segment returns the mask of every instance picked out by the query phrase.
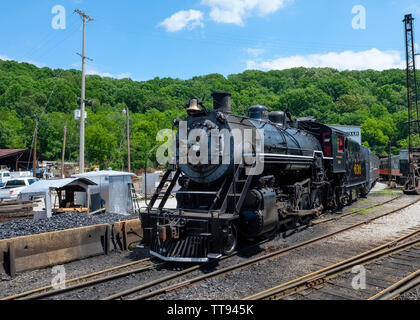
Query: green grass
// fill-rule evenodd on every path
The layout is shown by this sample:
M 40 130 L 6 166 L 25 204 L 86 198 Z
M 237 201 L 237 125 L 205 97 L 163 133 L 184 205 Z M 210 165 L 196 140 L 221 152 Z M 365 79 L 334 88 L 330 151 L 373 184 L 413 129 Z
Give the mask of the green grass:
M 383 190 L 378 191 L 375 193 L 382 194 L 400 194 L 401 192 L 401 190 L 385 189 Z
M 365 214 L 369 212 L 369 211 L 373 209 L 373 207 L 369 208 L 366 208 L 359 211 L 359 214 Z

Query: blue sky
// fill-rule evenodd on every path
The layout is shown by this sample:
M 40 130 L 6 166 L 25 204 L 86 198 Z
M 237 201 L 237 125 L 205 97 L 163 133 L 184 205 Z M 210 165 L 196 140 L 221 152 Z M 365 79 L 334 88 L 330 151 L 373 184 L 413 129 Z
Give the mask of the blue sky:
M 87 28 L 87 55 L 95 60 L 88 65 L 88 73 L 119 78 L 130 77 L 136 80 L 147 80 L 156 77 L 170 77 L 186 79 L 199 75 L 218 73 L 225 75 L 242 72 L 247 69 L 267 70 L 288 68 L 297 66 L 316 67 L 330 66 L 340 69 L 385 69 L 404 66 L 403 16 L 407 13 L 413 13 L 420 33 L 420 2 L 413 0 L 207 0 L 123 0 L 119 1 L 101 0 L 14 0 L 3 0 L 0 10 L 0 58 L 28 62 L 53 68 L 80 68 L 80 59 L 75 53 L 81 51 L 81 18 L 72 12 L 76 9 L 83 10 L 96 19 Z M 53 29 L 52 22 L 54 15 L 51 8 L 61 4 L 66 10 L 66 29 Z M 363 6 L 366 11 L 366 29 L 353 29 L 353 19 L 361 12 L 351 13 L 354 6 Z

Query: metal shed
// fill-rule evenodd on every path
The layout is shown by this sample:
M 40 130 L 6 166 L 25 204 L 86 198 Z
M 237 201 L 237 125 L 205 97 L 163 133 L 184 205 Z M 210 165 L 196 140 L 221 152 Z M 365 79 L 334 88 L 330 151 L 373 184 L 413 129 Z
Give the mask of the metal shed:
M 27 201 L 39 198 L 44 198 L 45 209 L 44 216 L 51 218 L 53 210 L 52 195 L 52 191 L 57 191 L 60 195 L 60 208 L 67 208 L 66 203 L 67 201 L 72 202 L 72 205 L 77 205 L 90 207 L 90 193 L 89 188 L 95 185 L 95 183 L 86 178 L 66 178 L 68 179 L 46 180 L 41 180 L 33 184 L 22 190 L 20 197 L 22 200 Z M 83 201 L 75 201 L 75 195 L 83 199 Z M 65 191 L 65 197 L 61 198 L 61 192 Z
M 132 173 L 121 172 L 110 170 L 106 170 L 102 171 L 97 171 L 74 175 L 71 177 L 84 178 L 89 179 L 98 185 L 89 187 L 91 196 L 91 203 L 102 203 L 105 208 L 107 213 L 125 214 L 126 215 L 130 214 L 132 209 L 132 202 L 130 190 L 130 186 L 132 182 Z M 90 209 L 95 210 L 95 207 Z

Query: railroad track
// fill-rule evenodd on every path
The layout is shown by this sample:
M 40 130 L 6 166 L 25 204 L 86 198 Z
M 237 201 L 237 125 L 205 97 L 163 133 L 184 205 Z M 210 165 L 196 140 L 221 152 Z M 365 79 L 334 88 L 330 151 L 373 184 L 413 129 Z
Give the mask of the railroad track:
M 141 260 L 106 269 L 68 280 L 65 283 L 65 288 L 61 289 L 55 289 L 52 285 L 39 288 L 2 298 L 0 300 L 25 300 L 40 299 L 61 294 L 80 289 L 100 283 L 124 277 L 131 274 L 144 272 L 158 267 L 163 264 L 155 264 L 153 258 L 147 258 Z
M 365 225 L 379 219 L 409 207 L 420 201 L 420 197 L 416 200 L 408 204 L 375 217 L 328 234 L 306 241 L 290 247 L 276 250 L 271 252 L 245 261 L 237 264 L 233 265 L 202 275 L 173 284 L 168 285 L 150 292 L 142 293 L 146 290 L 186 276 L 187 275 L 199 269 L 199 266 L 194 266 L 190 268 L 163 278 L 152 281 L 114 294 L 101 300 L 112 300 L 119 299 L 140 300 L 147 299 L 169 293 L 201 282 L 208 279 L 242 269 L 243 268 L 287 254 L 297 249 L 309 246 L 316 243 L 333 237 L 339 234 Z M 223 257 L 221 261 L 229 257 Z M 358 212 L 353 212 L 350 214 L 354 214 Z
M 339 214 L 335 217 L 328 218 L 320 217 L 320 218 L 313 221 L 312 222 L 313 225 L 316 225 L 326 223 L 332 221 L 336 221 L 348 216 L 354 215 L 360 213 L 371 210 L 378 207 L 382 206 L 397 200 L 403 197 L 403 193 L 391 199 L 384 202 L 373 205 L 360 209 L 346 213 L 342 214 Z
M 382 258 L 381 265 L 374 273 L 374 279 L 369 271 L 366 273 L 371 277 L 370 281 L 376 279 L 375 286 L 383 286 L 391 275 L 398 277 L 409 268 L 401 270 L 401 264 L 392 264 L 392 260 L 398 255 L 404 257 L 403 265 L 417 269 L 420 267 L 420 225 L 416 230 L 397 239 L 322 269 L 312 273 L 264 291 L 248 297 L 243 300 L 278 300 L 286 298 L 307 299 L 361 299 L 360 294 L 363 289 L 355 290 L 357 289 L 352 287 L 352 282 L 351 278 L 356 275 L 351 274 L 350 279 L 347 277 L 338 281 L 331 281 L 344 273 L 351 271 L 355 267 L 363 266 L 366 268 L 375 261 Z M 384 290 L 380 293 L 373 296 L 369 299 L 392 299 L 412 289 L 420 284 L 420 269 L 413 273 Z
M 155 269 L 166 264 L 154 264 L 150 258 L 104 270 L 66 281 L 66 289 L 54 290 L 53 286 L 48 286 L 32 290 L 1 299 L 2 300 L 23 299 L 41 299 L 59 296 L 63 294 L 103 283 L 109 282 L 135 273 L 139 273 Z M 337 234 L 365 224 L 366 221 L 358 224 L 330 234 L 297 245 L 292 247 L 271 252 L 267 255 L 262 255 L 235 266 L 218 270 L 165 288 L 163 293 L 175 290 L 201 281 L 212 277 L 226 273 L 290 252 L 295 249 L 306 246 L 331 237 Z M 134 288 L 122 291 L 102 299 L 105 300 L 120 299 L 166 283 L 175 281 L 192 273 L 204 267 L 213 265 L 238 254 L 235 253 L 228 257 L 223 257 L 217 261 L 211 262 L 205 265 L 195 265 L 186 269 L 143 284 Z M 400 198 L 399 196 L 379 204 L 341 215 L 335 219 L 330 219 L 316 223 L 318 224 L 340 219 L 349 215 L 353 215 L 359 212 L 387 204 Z M 159 289 L 151 293 L 147 293 L 135 298 L 144 299 L 157 295 L 164 289 Z M 414 204 L 414 202 L 404 207 L 390 212 L 368 221 L 373 221 L 379 218 L 393 213 Z M 270 240 L 265 240 L 242 250 L 258 246 Z
M 375 295 L 369 298 L 368 300 L 391 300 L 395 299 L 399 297 L 403 294 L 415 288 L 420 285 L 420 268 L 418 270 L 412 273 Z

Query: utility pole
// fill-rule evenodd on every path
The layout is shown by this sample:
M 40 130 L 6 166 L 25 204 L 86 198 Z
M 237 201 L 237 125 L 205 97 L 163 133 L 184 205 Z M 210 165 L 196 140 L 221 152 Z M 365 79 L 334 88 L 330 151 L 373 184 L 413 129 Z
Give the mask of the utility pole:
M 84 173 L 85 161 L 84 148 L 85 150 L 85 90 L 85 60 L 87 59 L 91 61 L 93 60 L 85 56 L 85 49 L 86 27 L 86 23 L 95 20 L 80 10 L 75 10 L 75 14 L 76 13 L 80 15 L 83 21 L 83 33 L 82 50 L 82 54 L 78 53 L 78 55 L 82 57 L 82 75 L 81 94 L 80 109 L 81 107 L 80 124 L 80 142 L 79 165 L 79 173 Z
M 66 141 L 66 134 L 67 128 L 68 127 L 64 126 L 64 131 L 63 142 L 62 151 L 61 168 L 61 177 L 63 178 L 65 177 L 64 170 L 65 153 Z
M 36 119 L 35 127 L 34 138 L 33 158 L 33 177 L 36 177 L 37 158 L 37 134 L 38 124 L 38 120 Z
M 128 172 L 131 172 L 131 163 L 130 146 L 130 128 L 129 115 L 129 111 L 128 106 L 125 111 L 126 115 L 126 119 L 127 133 L 127 147 L 128 165 Z

